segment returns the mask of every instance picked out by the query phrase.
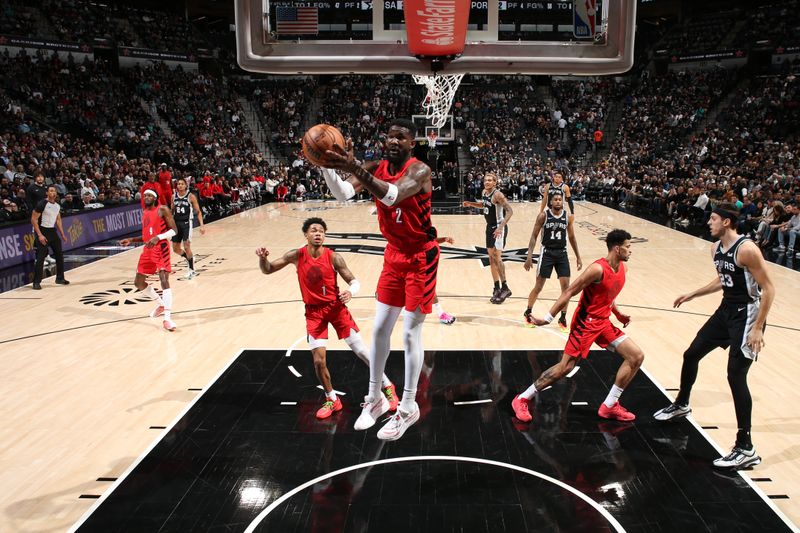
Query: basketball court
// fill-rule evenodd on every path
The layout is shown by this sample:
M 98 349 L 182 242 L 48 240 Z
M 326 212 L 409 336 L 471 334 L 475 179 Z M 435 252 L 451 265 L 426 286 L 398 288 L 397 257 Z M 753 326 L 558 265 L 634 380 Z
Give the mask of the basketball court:
M 646 353 L 644 368 L 624 398 L 639 419 L 631 425 L 604 422 L 594 414 L 607 389 L 616 358 L 603 351 L 594 352 L 574 377 L 543 393 L 528 427 L 514 422 L 510 398 L 553 361 L 566 339 L 556 327 L 526 328 L 521 317 L 534 276 L 521 268 L 537 204 L 515 204 L 506 257 L 511 298 L 500 306 L 488 303 L 492 282 L 483 245 L 484 217 L 464 214 L 434 215 L 439 234 L 454 236 L 455 245 L 444 245 L 437 290 L 446 309 L 459 319 L 450 327 L 429 318 L 424 327 L 427 377 L 424 417 L 398 442 L 381 444 L 374 429 L 356 433 L 352 428 L 366 384 L 367 370 L 339 341 L 330 342 L 330 366 L 335 390 L 343 392 L 344 410 L 325 422 L 312 416 L 322 397 L 305 343 L 303 309 L 293 267 L 268 277 L 259 272 L 255 248 L 264 245 L 276 256 L 305 242 L 299 227 L 308 216 L 322 216 L 330 226 L 326 244 L 339 250 L 366 290 L 349 305 L 366 339 L 370 339 L 375 300 L 369 295 L 380 271 L 382 243 L 370 204 L 307 203 L 267 205 L 209 224 L 207 234 L 196 241 L 200 276 L 190 281 L 174 281 L 176 333 L 163 332 L 159 321 L 148 317 L 152 305 L 129 293 L 139 253 L 134 249 L 72 270 L 68 288 L 45 282 L 41 293 L 22 288 L 1 295 L 7 314 L 0 344 L 6 361 L 3 421 L 2 530 L 138 531 L 241 530 L 276 531 L 311 530 L 321 514 L 343 513 L 347 531 L 376 530 L 408 520 L 424 532 L 456 529 L 487 531 L 561 528 L 574 531 L 675 529 L 704 530 L 792 530 L 798 518 L 796 419 L 786 408 L 800 400 L 793 378 L 799 366 L 788 356 L 800 342 L 800 332 L 793 319 L 800 310 L 791 288 L 797 286 L 797 272 L 768 263 L 777 291 L 763 353 L 749 376 L 754 399 L 754 441 L 764 462 L 750 472 L 725 476 L 713 471 L 709 462 L 729 449 L 737 429 L 725 374 L 726 354 L 718 349 L 703 362 L 693 397 L 693 418 L 662 427 L 649 416 L 676 394 L 682 351 L 719 302 L 719 295 L 699 299 L 672 310 L 675 295 L 703 284 L 714 274 L 708 242 L 595 204 L 578 204 L 576 234 L 584 261 L 605 256 L 604 234 L 617 226 L 634 235 L 628 282 L 617 302 L 634 318 L 627 331 Z M 534 311 L 542 314 L 557 295 L 557 284 L 551 279 Z M 389 357 L 389 375 L 401 383 L 402 355 Z M 176 261 L 174 279 L 181 275 L 182 262 Z
M 656 424 L 651 414 L 671 401 L 677 391 L 682 353 L 721 298 L 715 294 L 672 309 L 676 296 L 705 284 L 716 275 L 707 241 L 592 203 L 576 205 L 576 235 L 585 264 L 606 255 L 605 234 L 620 227 L 634 235 L 627 283 L 616 304 L 633 317 L 627 332 L 645 352 L 645 365 L 625 393 L 624 402 L 638 417 L 635 423 L 608 422 L 595 415 L 619 362 L 613 354 L 595 350 L 575 374 L 537 396 L 533 423 L 521 424 L 514 418 L 509 401 L 558 358 L 567 337 L 555 327 L 528 328 L 521 317 L 535 276 L 522 268 L 538 203 L 515 204 L 504 258 L 512 296 L 502 305 L 489 304 L 492 288 L 483 217 L 456 209 L 438 209 L 432 218 L 440 236 L 452 236 L 456 244 L 442 246 L 437 292 L 445 309 L 458 319 L 448 327 L 429 317 L 423 329 L 425 356 L 419 394 L 421 417 L 398 442 L 379 441 L 374 428 L 360 433 L 352 428 L 368 383 L 368 369 L 337 340 L 329 343 L 329 368 L 345 409 L 322 422 L 313 417 L 322 397 L 305 339 L 304 308 L 293 267 L 267 277 L 260 273 L 255 249 L 264 245 L 274 258 L 305 243 L 300 227 L 307 217 L 321 216 L 328 224 L 326 245 L 341 253 L 364 289 L 349 305 L 366 341 L 371 339 L 375 288 L 385 247 L 371 203 L 306 202 L 269 204 L 208 224 L 208 232 L 193 242 L 198 278 L 183 281 L 184 261 L 173 263 L 174 333 L 149 316 L 153 303 L 138 295 L 132 283 L 140 250 L 129 250 L 72 270 L 66 288 L 46 279 L 41 292 L 25 287 L 0 294 L 5 312 L 0 348 L 4 354 L 0 531 L 635 531 L 797 531 L 800 467 L 799 422 L 789 407 L 800 404 L 795 378 L 800 366 L 791 356 L 800 344 L 798 272 L 768 263 L 777 294 L 765 336 L 766 348 L 748 376 L 754 402 L 753 440 L 764 462 L 750 472 L 720 473 L 710 462 L 729 450 L 737 429 L 725 371 L 727 355 L 718 349 L 704 360 L 692 397 L 693 416 L 672 424 Z M 369 11 L 364 21 L 327 29 L 353 33 L 354 40 L 284 39 L 273 31 L 276 15 L 263 0 L 236 0 L 238 60 L 243 69 L 275 73 L 407 73 L 427 88 L 419 141 L 451 142 L 450 102 L 463 73 L 601 75 L 627 71 L 632 64 L 636 1 L 601 2 L 572 26 L 572 4 L 567 1 L 572 38 L 526 42 L 513 38 L 517 3 L 489 1 L 455 13 L 462 33 L 423 42 L 397 2 L 351 2 L 341 8 Z M 541 293 L 533 313 L 541 316 L 560 292 L 553 278 Z M 392 353 L 386 373 L 402 387 L 402 354 Z M 403 346 L 398 327 L 391 346 Z M 560 15 L 552 17 L 551 28 L 560 29 Z

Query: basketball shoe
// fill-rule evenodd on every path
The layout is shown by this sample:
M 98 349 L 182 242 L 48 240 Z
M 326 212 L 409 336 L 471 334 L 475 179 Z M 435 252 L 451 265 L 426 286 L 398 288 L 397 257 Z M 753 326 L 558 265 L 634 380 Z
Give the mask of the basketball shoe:
M 365 401 L 361 404 L 362 412 L 354 424 L 354 430 L 365 430 L 373 426 L 378 418 L 385 413 L 389 411 L 390 405 L 385 397 L 382 396 L 376 400 L 370 401 L 369 397 L 365 397 Z
M 445 312 L 443 312 L 443 313 L 439 315 L 439 319 L 442 324 L 444 324 L 448 325 L 452 324 L 456 321 L 456 317 L 453 316 Z
M 335 412 L 343 410 L 343 405 L 338 397 L 334 400 L 326 399 L 322 406 L 316 413 L 316 418 L 321 420 L 329 417 Z
M 496 299 L 494 303 L 498 304 L 502 304 L 506 299 L 512 295 L 512 293 L 510 289 L 506 287 L 502 287 L 504 288 L 501 288 Z
M 691 408 L 687 405 L 683 405 L 676 402 L 654 413 L 653 417 L 659 421 L 667 421 L 688 416 L 691 412 Z
M 558 321 L 558 326 L 562 333 L 568 333 L 569 329 L 568 325 L 564 316 L 562 316 Z
M 186 280 L 190 280 L 194 278 L 198 275 L 196 271 L 192 270 L 188 270 L 188 272 L 186 274 L 182 279 Z
M 395 384 L 391 383 L 387 386 L 382 388 L 382 392 L 389 404 L 389 411 L 396 411 L 399 402 L 398 398 L 396 394 Z
M 530 328 L 534 328 L 536 327 L 534 323 L 533 322 L 533 318 L 531 313 L 526 310 L 523 314 L 525 320 L 526 326 Z
M 164 320 L 162 324 L 164 329 L 171 332 L 176 330 L 176 324 L 171 320 Z
M 162 305 L 158 305 L 150 314 L 150 318 L 155 318 L 163 315 L 164 311 L 164 307 Z
M 632 421 L 636 419 L 635 415 L 626 409 L 617 401 L 612 407 L 607 407 L 603 402 L 598 409 L 598 415 L 602 418 L 623 421 Z
M 377 433 L 377 437 L 382 440 L 394 441 L 400 439 L 408 428 L 420 419 L 420 411 L 418 406 L 415 402 L 415 410 L 411 413 L 407 413 L 398 408 L 397 412 L 389 420 Z
M 517 395 L 513 399 L 511 404 L 515 414 L 516 418 L 523 422 L 530 422 L 532 419 L 528 406 L 529 400 Z
M 497 289 L 494 289 L 492 297 L 490 299 L 490 303 L 495 304 L 499 303 L 498 302 L 497 300 L 501 291 L 501 289 L 499 288 L 495 288 Z
M 733 469 L 737 470 L 744 469 L 760 464 L 761 458 L 755 453 L 755 448 L 751 445 L 750 449 L 745 449 L 738 446 L 734 446 L 731 452 L 726 456 L 717 459 L 713 461 L 713 466 L 717 468 Z

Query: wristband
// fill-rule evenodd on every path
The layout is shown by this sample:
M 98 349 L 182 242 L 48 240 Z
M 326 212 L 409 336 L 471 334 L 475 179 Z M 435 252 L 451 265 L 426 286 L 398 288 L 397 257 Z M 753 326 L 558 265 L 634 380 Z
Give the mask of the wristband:
M 553 321 L 554 317 L 548 312 L 543 318 L 544 321 L 549 324 Z
M 386 205 L 391 207 L 396 202 L 399 192 L 397 187 L 393 184 L 388 184 L 388 190 L 386 194 L 380 201 Z
M 360 283 L 357 279 L 353 279 L 349 284 L 349 288 L 350 292 L 353 297 L 356 296 L 360 289 Z
M 168 239 L 172 237 L 176 234 L 175 230 L 171 229 L 169 229 L 169 230 L 163 233 L 157 235 L 159 240 L 163 240 Z

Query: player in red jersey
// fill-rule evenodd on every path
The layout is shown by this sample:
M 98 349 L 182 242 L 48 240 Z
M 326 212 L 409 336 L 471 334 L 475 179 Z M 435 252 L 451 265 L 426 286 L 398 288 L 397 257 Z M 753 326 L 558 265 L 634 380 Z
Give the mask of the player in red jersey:
M 619 398 L 625 388 L 632 380 L 645 358 L 642 350 L 608 319 L 612 311 L 625 328 L 630 321 L 630 316 L 623 314 L 616 306 L 615 299 L 624 286 L 626 273 L 625 263 L 630 259 L 631 234 L 616 228 L 605 237 L 609 255 L 596 261 L 562 292 L 544 319 L 533 318 L 534 325 L 541 326 L 549 324 L 560 310 L 565 307 L 571 297 L 583 291 L 571 323 L 569 336 L 561 361 L 543 372 L 531 386 L 512 400 L 512 407 L 518 419 L 526 423 L 532 419 L 527 403 L 538 393 L 564 377 L 573 370 L 579 358 L 586 358 L 593 342 L 623 357 L 623 362 L 617 373 L 615 382 L 598 411 L 598 415 L 603 418 L 624 421 L 634 421 L 636 416 L 620 405 Z
M 175 331 L 176 325 L 171 319 L 171 312 L 173 300 L 169 280 L 169 273 L 171 272 L 169 239 L 176 234 L 176 226 L 170 210 L 165 205 L 158 205 L 158 193 L 152 189 L 145 189 L 142 194 L 144 205 L 142 216 L 142 238 L 127 238 L 120 241 L 120 245 L 126 246 L 133 242 L 144 242 L 145 246 L 140 257 L 135 278 L 135 285 L 137 289 L 142 290 L 145 295 L 158 302 L 158 306 L 151 312 L 150 317 L 164 316 L 163 327 L 169 331 Z M 147 283 L 146 276 L 158 273 L 163 294 L 159 297 L 153 286 Z
M 271 274 L 293 263 L 296 267 L 302 297 L 306 307 L 307 338 L 313 358 L 316 374 L 325 392 L 326 400 L 316 414 L 317 419 L 326 419 L 343 407 L 333 388 L 326 362 L 326 348 L 329 324 L 333 325 L 339 338 L 344 340 L 355 354 L 363 361 L 369 365 L 368 351 L 362 340 L 358 328 L 345 304 L 359 291 L 360 284 L 349 269 L 341 255 L 323 246 L 327 229 L 325 221 L 317 217 L 307 219 L 301 228 L 307 240 L 307 246 L 291 250 L 272 263 L 267 258 L 270 252 L 262 246 L 256 250 L 262 274 Z M 397 398 L 394 384 L 382 373 L 380 393 L 392 410 L 397 408 Z M 349 288 L 340 292 L 337 282 L 337 273 L 349 284 Z
M 419 420 L 419 408 L 415 400 L 424 354 L 422 343 L 422 328 L 427 314 L 431 313 L 435 294 L 439 254 L 436 231 L 431 222 L 431 168 L 412 156 L 415 144 L 416 126 L 410 120 L 396 119 L 389 122 L 384 147 L 386 159 L 361 165 L 354 159 L 351 140 L 346 148 L 335 145 L 333 150 L 327 151 L 329 169 L 323 169 L 323 175 L 334 197 L 345 201 L 364 188 L 376 197 L 380 230 L 387 241 L 383 267 L 376 291 L 376 312 L 372 348 L 370 352 L 370 382 L 362 413 L 355 424 L 355 430 L 364 430 L 374 425 L 376 419 L 388 410 L 388 405 L 379 393 L 380 381 L 390 350 L 390 336 L 400 313 L 404 312 L 403 326 L 404 330 L 405 376 L 403 397 L 397 412 L 378 433 L 378 438 L 385 440 L 398 440 L 410 425 Z M 341 170 L 351 175 L 347 181 L 343 181 L 333 169 Z
M 142 209 L 146 209 L 144 191 L 153 190 L 157 195 L 157 205 L 166 205 L 167 201 L 164 197 L 164 193 L 160 183 L 157 181 L 156 174 L 152 172 L 148 172 L 148 181 L 145 182 L 140 189 L 140 200 Z
M 162 163 L 157 175 L 159 184 L 162 192 L 165 197 L 163 202 L 171 208 L 172 208 L 173 195 L 172 180 L 172 175 L 166 163 Z

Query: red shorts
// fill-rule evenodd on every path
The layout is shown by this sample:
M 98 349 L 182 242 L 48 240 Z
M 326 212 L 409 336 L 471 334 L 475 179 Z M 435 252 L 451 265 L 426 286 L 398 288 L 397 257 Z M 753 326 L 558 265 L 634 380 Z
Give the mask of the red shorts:
M 138 264 L 137 271 L 139 274 L 150 275 L 155 274 L 161 271 L 171 272 L 171 252 L 169 240 L 161 240 L 152 248 L 143 248 Z
M 306 314 L 307 334 L 316 339 L 328 339 L 328 325 L 331 324 L 334 328 L 340 340 L 349 337 L 351 330 L 358 332 L 359 330 L 352 316 L 346 306 L 338 300 L 329 304 L 319 305 L 306 305 Z
M 587 357 L 593 342 L 613 352 L 619 344 L 627 338 L 626 334 L 618 328 L 607 318 L 580 317 L 577 309 L 570 328 L 570 333 L 564 351 L 566 355 L 583 358 Z
M 439 244 L 435 241 L 431 241 L 425 245 L 421 251 L 413 253 L 404 253 L 391 245 L 387 245 L 384 256 L 384 265 L 377 284 L 376 297 L 378 301 L 387 305 L 398 307 L 402 307 L 411 312 L 419 309 L 426 314 L 431 313 L 433 300 L 436 295 L 436 284 L 439 256 Z

